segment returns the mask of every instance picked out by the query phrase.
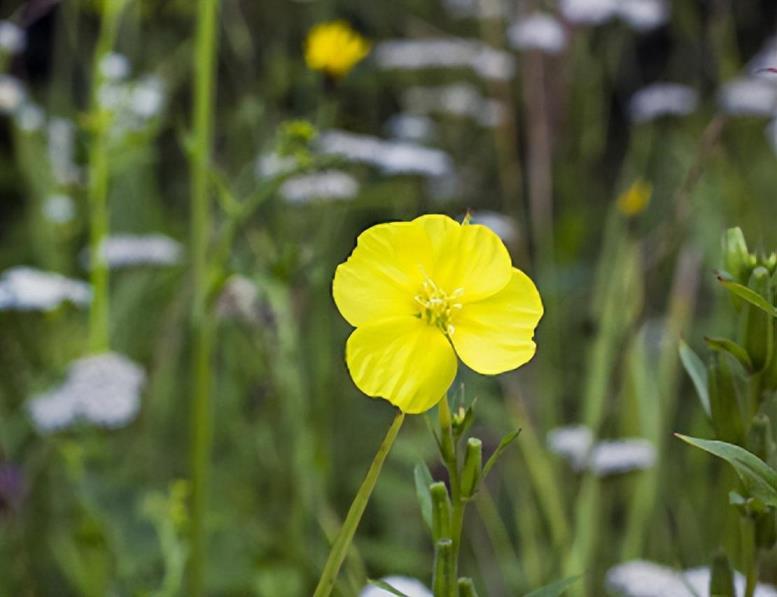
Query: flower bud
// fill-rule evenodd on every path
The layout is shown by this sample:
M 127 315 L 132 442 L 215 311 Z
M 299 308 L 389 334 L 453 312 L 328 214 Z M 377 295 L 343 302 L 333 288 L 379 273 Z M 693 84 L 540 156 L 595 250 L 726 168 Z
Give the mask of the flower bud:
M 441 539 L 436 541 L 435 546 L 435 555 L 433 581 L 433 594 L 441 596 L 451 595 L 455 589 L 455 566 L 453 554 L 453 544 L 451 539 Z
M 472 497 L 477 491 L 481 476 L 482 468 L 482 443 L 480 439 L 476 438 L 469 438 L 467 442 L 466 453 L 463 466 L 461 480 L 461 491 L 463 498 L 468 499 Z
M 744 347 L 750 356 L 754 372 L 762 372 L 772 359 L 774 335 L 772 318 L 762 310 L 748 303 L 744 308 L 743 315 L 743 327 Z M 766 268 L 759 266 L 753 270 L 747 286 L 771 303 L 772 299 L 772 293 L 771 276 Z
M 711 597 L 736 597 L 733 571 L 727 556 L 723 551 L 719 551 L 713 559 L 711 570 L 709 593 Z
M 446 538 L 450 538 L 451 505 L 447 489 L 445 483 L 441 482 L 434 482 L 429 487 L 432 500 L 432 529 L 433 537 L 435 541 Z
M 749 253 L 743 233 L 739 227 L 734 227 L 727 230 L 723 238 L 722 248 L 724 269 L 736 280 L 741 283 L 746 283 L 750 272 L 755 263 L 754 257 Z
M 711 422 L 717 438 L 731 443 L 740 444 L 743 439 L 744 433 L 738 393 L 730 363 L 724 355 L 714 355 L 708 370 L 708 384 Z
M 466 577 L 458 578 L 458 593 L 459 597 L 478 597 L 478 595 L 473 582 L 471 578 Z

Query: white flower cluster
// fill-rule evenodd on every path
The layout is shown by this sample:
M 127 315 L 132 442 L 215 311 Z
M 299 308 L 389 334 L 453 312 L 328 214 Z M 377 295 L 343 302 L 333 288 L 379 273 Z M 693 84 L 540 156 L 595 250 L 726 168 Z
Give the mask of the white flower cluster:
M 421 582 L 414 578 L 399 576 L 389 576 L 381 579 L 381 580 L 408 597 L 432 597 L 431 591 Z M 392 597 L 392 593 L 373 585 L 369 585 L 360 592 L 359 597 Z
M 169 266 L 178 264 L 182 258 L 183 248 L 180 243 L 165 235 L 159 234 L 136 235 L 132 234 L 117 234 L 106 237 L 101 247 L 101 254 L 110 269 L 147 265 L 162 266 Z
M 656 452 L 652 443 L 642 438 L 627 438 L 594 442 L 593 432 L 583 424 L 553 429 L 548 433 L 547 442 L 549 450 L 568 461 L 573 470 L 580 472 L 587 470 L 598 477 L 606 477 L 650 468 L 655 464 Z
M 720 91 L 718 99 L 721 109 L 727 114 L 733 116 L 743 116 L 772 117 L 777 116 L 777 75 L 773 81 L 768 78 L 743 77 L 735 79 L 726 83 Z
M 325 171 L 291 177 L 280 186 L 279 193 L 284 200 L 290 203 L 304 203 L 321 200 L 343 200 L 352 199 L 358 194 L 360 186 L 357 180 L 351 175 L 339 170 L 328 170 Z
M 69 302 L 82 307 L 91 301 L 91 291 L 89 285 L 81 281 L 69 279 L 59 274 L 39 270 L 32 268 L 20 266 L 5 271 L 0 277 L 0 310 L 39 311 L 48 311 L 54 309 L 64 302 Z
M 564 18 L 571 23 L 583 25 L 601 25 L 617 17 L 637 31 L 649 31 L 666 23 L 669 16 L 669 9 L 665 0 L 560 0 L 559 8 Z
M 386 140 L 371 136 L 357 134 L 339 130 L 330 130 L 321 134 L 317 141 L 317 150 L 324 155 L 334 155 L 353 162 L 372 165 L 387 174 L 413 174 L 429 176 L 441 176 L 452 172 L 452 162 L 448 154 L 442 151 L 402 141 Z
M 467 68 L 473 70 L 478 76 L 493 80 L 508 80 L 514 75 L 516 66 L 514 57 L 509 53 L 493 48 L 478 41 L 456 38 L 429 38 L 413 40 L 390 40 L 379 43 L 374 49 L 374 57 L 379 67 L 389 70 L 416 70 L 458 68 Z
M 605 584 L 609 593 L 623 597 L 695 597 L 709 594 L 710 572 L 709 567 L 699 567 L 684 571 L 677 571 L 666 566 L 643 560 L 634 560 L 614 566 L 607 572 Z M 755 593 L 755 597 L 777 597 L 777 590 L 774 586 L 758 583 Z M 736 571 L 735 576 L 735 587 L 738 595 L 744 595 L 745 577 Z
M 167 97 L 164 82 L 157 76 L 147 75 L 135 80 L 127 79 L 131 69 L 129 60 L 121 54 L 109 54 L 103 58 L 100 66 L 101 72 L 106 79 L 98 93 L 98 100 L 101 106 L 112 113 L 114 118 L 112 133 L 117 138 L 127 133 L 142 130 L 161 113 L 165 106 Z
M 503 123 L 506 117 L 506 107 L 499 101 L 483 97 L 477 89 L 471 85 L 460 83 L 442 86 L 418 86 L 407 89 L 403 95 L 403 101 L 411 112 L 423 114 L 442 113 L 471 119 L 480 125 L 489 128 L 498 126 Z
M 563 25 L 553 16 L 543 13 L 533 13 L 518 20 L 510 26 L 507 33 L 510 44 L 516 50 L 536 50 L 552 54 L 562 53 L 567 44 L 567 36 Z
M 16 113 L 24 103 L 27 95 L 26 90 L 21 81 L 9 75 L 0 74 L 0 114 L 12 115 Z
M 638 91 L 631 97 L 629 106 L 631 119 L 638 123 L 650 122 L 656 119 L 668 116 L 685 116 L 695 111 L 698 103 L 698 94 L 694 89 L 686 85 L 674 83 L 654 83 Z
M 448 13 L 455 18 L 472 18 L 491 19 L 502 18 L 508 15 L 509 11 L 505 0 L 444 0 L 443 4 Z
M 53 223 L 58 224 L 65 224 L 72 221 L 75 217 L 76 211 L 76 207 L 72 198 L 63 194 L 54 194 L 47 197 L 44 202 L 42 208 L 44 217 Z
M 136 417 L 140 407 L 140 394 L 147 378 L 142 368 L 127 358 L 117 353 L 105 353 L 77 360 L 69 366 L 65 380 L 60 386 L 32 398 L 27 405 L 29 414 L 37 428 L 44 433 L 65 429 L 81 419 L 98 427 L 115 428 L 125 426 Z
M 270 178 L 290 174 L 301 168 L 299 161 L 293 155 L 283 156 L 273 152 L 265 154 L 259 156 L 256 165 L 256 176 L 259 178 Z

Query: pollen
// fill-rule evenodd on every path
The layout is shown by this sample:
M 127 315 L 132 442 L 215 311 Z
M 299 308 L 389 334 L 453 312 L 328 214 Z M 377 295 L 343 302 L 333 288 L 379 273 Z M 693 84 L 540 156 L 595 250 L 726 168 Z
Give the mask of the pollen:
M 419 307 L 418 317 L 430 325 L 436 326 L 450 338 L 455 332 L 454 320 L 457 314 L 462 309 L 462 305 L 458 300 L 464 292 L 462 288 L 458 288 L 449 293 L 438 286 L 431 278 L 427 277 L 424 281 L 420 292 L 414 296 L 414 301 Z

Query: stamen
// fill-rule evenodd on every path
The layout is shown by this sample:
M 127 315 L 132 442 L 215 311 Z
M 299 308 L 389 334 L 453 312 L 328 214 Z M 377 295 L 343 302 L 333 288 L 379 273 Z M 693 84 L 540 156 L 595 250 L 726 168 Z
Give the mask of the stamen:
M 462 303 L 453 301 L 463 295 L 464 289 L 459 287 L 449 294 L 440 288 L 431 277 L 426 276 L 422 283 L 422 290 L 419 294 L 414 296 L 414 302 L 419 305 L 420 310 L 417 316 L 429 324 L 437 327 L 450 337 L 455 333 L 455 327 L 452 322 L 455 314 L 462 310 Z

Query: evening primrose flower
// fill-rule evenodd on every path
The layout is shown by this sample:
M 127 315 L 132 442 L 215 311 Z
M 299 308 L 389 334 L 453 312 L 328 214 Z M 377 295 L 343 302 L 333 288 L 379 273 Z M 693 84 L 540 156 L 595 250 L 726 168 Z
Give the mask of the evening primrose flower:
M 333 77 L 342 77 L 349 73 L 356 64 L 366 57 L 370 49 L 370 45 L 367 40 L 354 30 L 344 21 L 339 20 L 315 25 L 308 33 L 305 50 L 305 58 L 307 66 L 312 70 L 322 71 Z
M 461 224 L 444 215 L 426 215 L 409 222 L 395 222 L 376 225 L 361 233 L 350 257 L 337 268 L 333 283 L 334 300 L 343 317 L 356 328 L 346 343 L 346 363 L 356 386 L 368 396 L 384 398 L 406 413 L 421 413 L 432 407 L 445 395 L 457 372 L 457 355 L 466 365 L 479 373 L 493 375 L 517 368 L 530 360 L 537 350 L 532 335 L 543 313 L 541 298 L 534 284 L 527 275 L 512 266 L 510 257 L 500 238 L 484 225 Z

